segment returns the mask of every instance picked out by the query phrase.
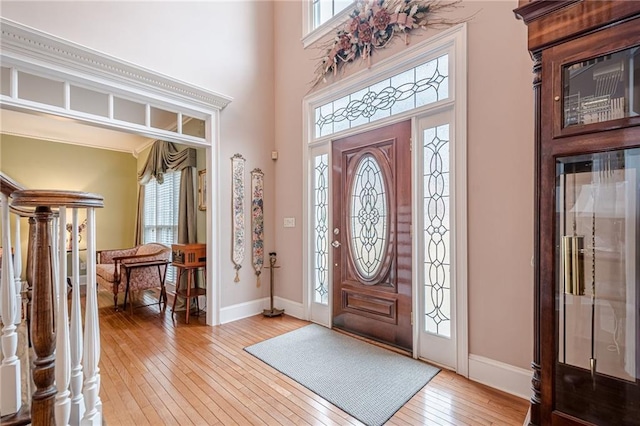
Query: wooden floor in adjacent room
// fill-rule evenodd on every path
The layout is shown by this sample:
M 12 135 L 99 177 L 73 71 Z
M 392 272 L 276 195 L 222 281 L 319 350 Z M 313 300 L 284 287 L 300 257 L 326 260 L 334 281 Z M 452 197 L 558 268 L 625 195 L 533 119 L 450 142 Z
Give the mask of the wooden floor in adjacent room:
M 134 312 L 114 312 L 111 294 L 99 291 L 101 339 L 101 394 L 104 419 L 107 425 L 264 425 L 357 425 L 361 423 L 304 387 L 244 351 L 245 347 L 301 327 L 309 323 L 289 316 L 266 318 L 260 315 L 214 327 L 205 326 L 205 315 L 190 318 L 190 324 L 185 324 L 183 311 L 173 321 L 170 308 L 163 312 L 156 306 L 135 308 Z M 522 425 L 528 408 L 527 401 L 470 381 L 449 371 L 442 371 L 391 418 L 388 425 Z

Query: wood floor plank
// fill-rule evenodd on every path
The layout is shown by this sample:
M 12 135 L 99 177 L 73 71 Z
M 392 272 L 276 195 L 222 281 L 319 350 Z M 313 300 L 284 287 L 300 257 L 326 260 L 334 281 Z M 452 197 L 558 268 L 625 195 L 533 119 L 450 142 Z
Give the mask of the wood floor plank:
M 205 314 L 190 317 L 190 324 L 184 324 L 184 312 L 172 317 L 170 309 L 162 310 L 157 305 L 133 309 L 135 313 L 114 311 L 111 293 L 100 290 L 99 297 L 102 355 L 100 360 L 101 392 L 104 419 L 109 426 L 124 425 L 142 426 L 147 425 L 308 425 L 362 426 L 361 422 L 288 377 L 244 351 L 245 347 L 305 326 L 308 322 L 287 316 L 268 318 L 258 315 L 216 327 L 205 326 Z M 526 401 L 468 380 L 449 371 L 441 371 L 388 421 L 387 425 L 431 425 L 454 426 L 522 425 L 528 408 Z M 157 295 L 151 292 L 141 297 L 140 302 L 147 303 L 157 300 Z

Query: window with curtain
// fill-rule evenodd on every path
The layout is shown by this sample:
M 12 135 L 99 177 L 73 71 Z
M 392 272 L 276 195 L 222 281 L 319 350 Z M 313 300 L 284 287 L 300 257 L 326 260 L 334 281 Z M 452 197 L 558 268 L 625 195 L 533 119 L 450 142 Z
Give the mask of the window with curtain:
M 144 230 L 143 243 L 155 242 L 171 246 L 171 244 L 177 243 L 178 233 L 178 208 L 180 185 L 180 172 L 169 172 L 163 175 L 164 179 L 163 183 L 159 185 L 155 178 L 150 180 L 145 186 L 144 209 Z M 166 282 L 175 283 L 175 268 L 168 268 L 167 273 Z

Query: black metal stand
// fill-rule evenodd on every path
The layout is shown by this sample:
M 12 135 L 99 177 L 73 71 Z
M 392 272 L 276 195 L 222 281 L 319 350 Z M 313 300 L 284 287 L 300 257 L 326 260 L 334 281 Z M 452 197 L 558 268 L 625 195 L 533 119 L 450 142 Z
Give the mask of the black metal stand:
M 275 265 L 276 261 L 277 261 L 275 252 L 269 252 L 269 266 L 266 266 L 265 269 L 270 269 L 270 309 L 264 309 L 262 314 L 266 317 L 273 317 L 281 315 L 284 313 L 284 309 L 278 309 L 274 308 L 274 304 L 273 300 L 274 296 L 274 269 L 281 267 Z

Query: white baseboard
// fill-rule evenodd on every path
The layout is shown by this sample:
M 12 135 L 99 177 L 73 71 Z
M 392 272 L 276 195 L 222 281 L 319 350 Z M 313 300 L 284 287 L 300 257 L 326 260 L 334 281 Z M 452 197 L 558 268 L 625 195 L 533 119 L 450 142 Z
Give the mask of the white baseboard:
M 226 307 L 220 309 L 220 324 L 223 324 L 245 318 L 262 313 L 269 303 L 269 298 L 263 298 Z
M 302 303 L 294 302 L 290 300 L 278 297 L 274 297 L 274 307 L 285 310 L 285 314 L 292 316 L 299 319 L 304 319 L 304 307 Z
M 220 313 L 220 324 L 222 324 L 238 320 L 262 313 L 264 309 L 270 309 L 270 299 L 268 297 L 221 308 Z M 286 314 L 300 319 L 304 319 L 304 309 L 302 303 L 295 302 L 279 297 L 274 297 L 274 307 L 280 309 L 284 309 Z
M 477 355 L 469 354 L 469 379 L 527 400 L 531 397 L 531 380 L 533 372 L 529 370 L 517 367 Z

